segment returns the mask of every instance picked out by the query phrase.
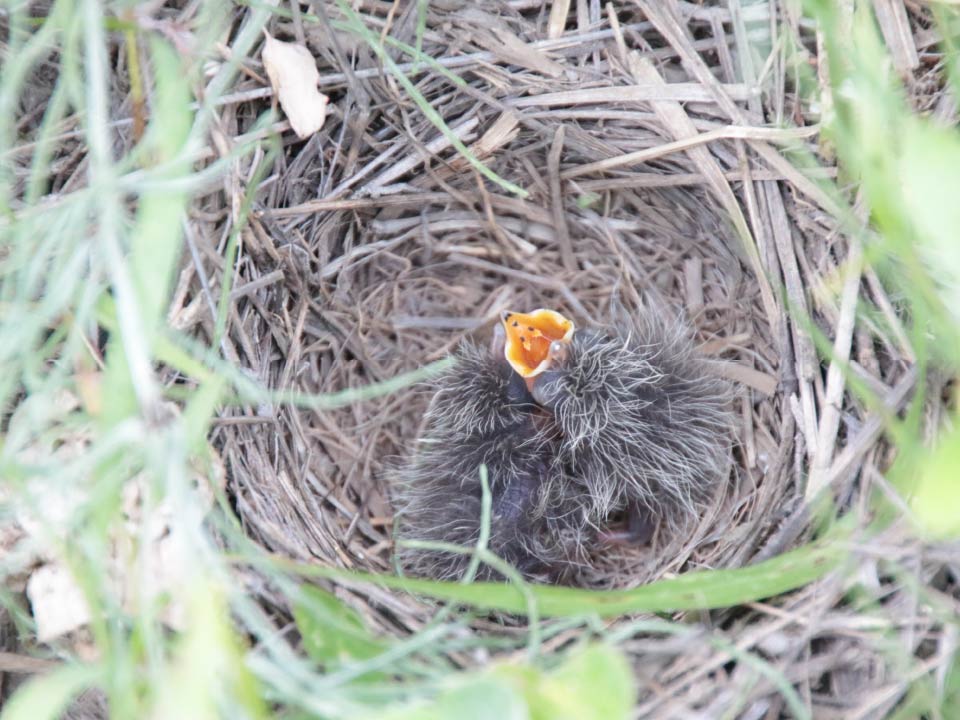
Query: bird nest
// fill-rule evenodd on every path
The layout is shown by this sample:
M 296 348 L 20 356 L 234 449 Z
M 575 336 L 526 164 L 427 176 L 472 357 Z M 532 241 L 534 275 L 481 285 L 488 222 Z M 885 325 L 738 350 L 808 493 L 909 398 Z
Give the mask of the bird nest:
M 285 131 L 281 150 L 260 181 L 240 240 L 223 353 L 272 389 L 324 394 L 368 387 L 441 359 L 465 337 L 486 342 L 500 310 L 558 309 L 582 327 L 608 319 L 613 305 L 634 313 L 660 312 L 684 317 L 701 354 L 713 360 L 734 387 L 733 467 L 727 485 L 696 524 L 679 533 L 656 535 L 649 546 L 616 548 L 596 559 L 581 582 L 594 588 L 629 587 L 702 568 L 740 567 L 776 555 L 803 540 L 808 481 L 830 485 L 841 507 L 863 516 L 871 484 L 892 456 L 881 436 L 883 414 L 901 410 L 917 378 L 894 306 L 872 269 L 850 283 L 841 269 L 858 252 L 836 228 L 836 209 L 810 171 L 799 172 L 783 152 L 819 153 L 808 100 L 785 90 L 786 68 L 763 68 L 754 43 L 771 42 L 768 16 L 684 3 L 635 2 L 612 16 L 579 16 L 554 40 L 540 2 L 504 2 L 497 5 L 428 3 L 422 51 L 460 76 L 455 83 L 435 64 L 398 62 L 414 93 L 358 39 L 335 29 L 335 16 L 314 24 L 272 20 L 274 37 L 304 40 L 321 69 L 320 88 L 331 98 L 323 130 L 302 142 Z M 225 408 L 212 434 L 227 465 L 228 488 L 247 534 L 269 550 L 307 563 L 394 574 L 394 515 L 388 469 L 414 447 L 431 394 L 429 382 L 326 410 L 276 405 Z M 845 608 L 846 584 L 834 575 L 769 603 L 719 614 L 711 619 L 773 659 L 788 680 L 809 689 L 817 707 L 874 706 L 891 681 L 887 661 Z M 735 696 L 774 718 L 783 701 L 743 663 L 729 670 L 727 652 L 693 639 L 682 643 L 637 640 L 627 647 L 651 689 L 641 694 L 636 715 L 727 712 Z M 434 616 L 433 602 L 366 584 L 360 593 L 343 580 L 336 593 L 383 633 L 415 632 Z M 223 217 L 240 218 L 243 184 L 259 176 L 253 165 L 237 167 L 221 194 L 211 194 L 192 217 L 197 237 L 222 238 L 216 262 L 228 244 Z M 223 105 L 218 130 L 239 139 L 261 136 L 255 123 L 268 102 L 259 80 L 241 82 Z M 417 44 L 417 5 L 364 3 L 365 23 L 410 46 Z M 837 364 L 822 365 L 808 330 L 813 324 L 885 404 L 878 414 L 846 392 Z M 526 190 L 522 198 L 478 172 L 451 143 L 450 133 L 497 176 Z M 816 44 L 806 28 L 786 23 L 778 29 L 812 52 Z M 857 296 L 883 314 L 878 324 L 854 318 Z M 415 96 L 424 99 L 450 130 L 445 134 L 428 118 Z M 268 606 L 284 606 L 268 582 L 256 584 Z M 498 623 L 475 620 L 477 632 L 512 632 Z M 758 95 L 751 69 L 774 74 Z M 200 310 L 192 315 L 211 338 L 213 324 Z M 797 130 L 770 128 L 782 117 L 793 117 Z M 896 596 L 917 614 L 907 589 Z M 880 584 L 874 559 L 864 569 Z
M 214 108 L 210 147 L 199 149 L 196 178 L 185 186 L 147 173 L 144 183 L 193 194 L 184 228 L 188 247 L 171 305 L 170 325 L 196 336 L 264 387 L 321 396 L 353 389 L 336 408 L 272 403 L 223 407 L 210 435 L 224 462 L 228 496 L 250 538 L 272 552 L 306 563 L 389 574 L 396 571 L 389 468 L 412 451 L 431 396 L 430 382 L 403 385 L 375 397 L 361 391 L 442 359 L 466 337 L 485 344 L 500 311 L 553 308 L 583 327 L 609 320 L 614 309 L 681 317 L 690 326 L 696 346 L 734 387 L 732 467 L 728 481 L 695 523 L 640 547 L 614 547 L 595 560 L 581 582 L 597 588 L 630 587 L 695 569 L 741 567 L 793 547 L 805 532 L 805 483 L 831 487 L 840 507 L 863 523 L 893 454 L 882 438 L 884 419 L 901 412 L 919 377 L 895 304 L 836 224 L 837 210 L 815 180 L 834 172 L 827 152 L 802 172 L 786 158 L 820 153 L 817 124 L 830 96 L 817 30 L 791 3 L 523 0 L 402 2 L 366 1 L 349 3 L 237 3 L 208 60 L 213 79 L 200 105 Z M 852 604 L 851 579 L 834 572 L 778 598 L 711 614 L 683 637 L 639 630 L 618 644 L 632 659 L 641 690 L 634 716 L 778 717 L 785 704 L 777 691 L 794 684 L 818 715 L 878 717 L 935 673 L 941 686 L 957 643 L 954 631 L 915 588 L 923 584 L 956 597 L 956 552 L 936 554 L 893 526 L 859 551 L 858 584 L 877 593 Z M 29 194 L 37 177 L 31 152 L 56 158 L 50 178 L 51 209 L 96 173 L 78 128 L 97 125 L 76 114 L 66 118 L 50 153 L 47 122 L 57 123 L 53 80 L 60 75 L 56 52 L 39 64 L 17 118 L 16 177 Z M 926 3 L 874 2 L 885 41 L 914 108 L 955 126 L 956 97 L 944 91 L 944 56 Z M 330 97 L 325 125 L 308 139 L 297 139 L 286 120 L 262 124 L 273 99 L 258 49 L 248 56 L 244 46 L 268 12 L 271 36 L 305 45 L 320 70 L 319 88 Z M 366 583 L 361 594 L 345 579 L 337 590 L 379 633 L 415 633 L 436 615 L 431 602 Z M 128 52 L 118 43 L 110 55 L 111 140 L 132 159 L 147 107 L 135 92 Z M 183 28 L 206 22 L 196 3 L 162 3 L 136 20 L 190 51 Z M 278 637 L 288 630 L 288 597 L 268 581 L 244 586 L 276 614 Z M 930 433 L 943 421 L 942 379 L 924 379 Z M 870 408 L 846 391 L 844 367 L 881 402 Z M 892 554 L 916 575 L 891 583 L 878 559 Z M 835 357 L 822 364 L 810 336 L 813 327 L 833 342 Z M 338 8 L 357 7 L 368 37 L 346 29 Z M 215 65 L 221 61 L 243 70 L 224 96 Z M 0 648 L 14 650 L 13 618 L 0 613 Z M 469 617 L 479 632 L 513 632 L 508 624 Z M 451 658 L 457 668 L 485 660 L 485 648 Z M 543 645 L 559 649 L 573 637 L 564 630 Z M 182 372 L 168 367 L 164 378 L 181 391 Z M 761 673 L 744 653 L 755 654 L 774 671 Z M 112 32 L 133 38 L 124 14 Z M 222 319 L 214 297 L 230 291 Z
M 803 225 L 824 233 L 815 206 L 796 207 L 791 179 L 806 180 L 780 159 L 769 140 L 797 141 L 795 136 L 752 127 L 764 123 L 761 99 L 735 81 L 725 11 L 685 6 L 686 17 L 648 8 L 653 24 L 638 11 L 624 11 L 619 23 L 549 41 L 544 18 L 530 5 L 495 15 L 474 7 L 429 11 L 424 53 L 457 60 L 462 83 L 453 83 L 433 66 L 421 65 L 413 76 L 416 89 L 455 134 L 493 173 L 530 193 L 523 198 L 482 177 L 364 48 L 344 34 L 306 33 L 307 45 L 319 59 L 322 89 L 330 95 L 330 115 L 322 131 L 304 143 L 287 139 L 268 182 L 262 184 L 240 254 L 237 299 L 228 332 L 239 363 L 272 388 L 322 394 L 379 383 L 442 358 L 465 337 L 486 341 L 500 310 L 550 307 L 588 325 L 609 320 L 612 304 L 636 314 L 669 312 L 686 319 L 700 348 L 735 385 L 734 468 L 725 488 L 699 522 L 679 533 L 657 535 L 649 546 L 612 549 L 597 559 L 585 582 L 596 587 L 627 587 L 695 568 L 739 566 L 752 561 L 798 495 L 796 421 L 786 397 L 797 390 L 796 354 L 812 350 L 792 347 L 785 307 L 767 280 L 786 262 L 799 283 L 794 243 L 803 244 Z M 271 550 L 302 560 L 385 573 L 394 572 L 391 491 L 386 478 L 389 463 L 410 453 L 430 397 L 429 382 L 327 411 L 276 406 L 225 409 L 215 436 L 225 456 L 238 513 L 250 535 Z M 414 43 L 414 4 L 389 21 L 391 36 Z M 243 132 L 257 114 L 237 104 L 230 117 Z M 293 38 L 303 29 L 274 22 L 273 34 Z M 349 73 L 339 61 L 346 52 L 356 53 Z

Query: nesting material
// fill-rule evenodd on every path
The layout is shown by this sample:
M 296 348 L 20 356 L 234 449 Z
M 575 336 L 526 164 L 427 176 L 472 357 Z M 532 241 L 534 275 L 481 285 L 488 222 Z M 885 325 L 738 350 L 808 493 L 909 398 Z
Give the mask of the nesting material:
M 491 192 L 496 226 L 446 197 L 414 207 L 395 207 L 389 198 L 377 198 L 384 207 L 288 216 L 286 209 L 254 219 L 250 256 L 266 260 L 277 251 L 284 272 L 242 316 L 236 348 L 271 384 L 319 394 L 388 379 L 441 358 L 465 342 L 482 348 L 482 364 L 488 364 L 490 331 L 505 309 L 550 308 L 576 323 L 575 333 L 617 322 L 614 304 L 635 321 L 654 314 L 684 319 L 699 355 L 720 361 L 730 376 L 736 369 L 776 387 L 779 340 L 771 339 L 757 283 L 743 267 L 722 216 L 702 187 L 643 187 L 617 192 L 605 218 L 570 199 L 563 216 L 572 235 L 569 261 L 582 270 L 571 272 L 549 215 L 538 208 L 544 197 L 522 203 Z M 326 411 L 285 407 L 227 408 L 218 434 L 228 461 L 238 510 L 251 536 L 278 553 L 377 572 L 395 573 L 393 470 L 412 454 L 437 385 L 437 381 Z M 779 400 L 735 380 L 736 410 L 746 401 L 750 413 L 728 428 L 733 463 L 724 493 L 716 493 L 683 532 L 656 531 L 648 544 L 612 543 L 592 558 L 577 551 L 570 562 L 579 585 L 628 588 L 692 566 L 720 567 L 745 562 L 780 520 L 785 496 L 791 492 L 793 427 L 783 425 Z M 498 173 L 523 173 L 524 163 L 545 168 L 548 154 L 535 132 L 522 131 L 510 151 L 491 160 Z M 269 228 L 281 228 L 306 242 L 273 248 Z M 702 268 L 698 288 L 688 288 L 683 268 L 694 257 Z M 477 181 L 460 174 L 445 181 L 468 192 Z M 535 246 L 535 254 L 525 257 L 514 237 Z M 731 528 L 743 524 L 738 542 L 727 542 Z M 621 518 L 600 529 L 619 532 Z M 411 601 L 414 617 L 429 607 Z M 699 307 L 687 306 L 687 297 L 696 297 Z
M 219 343 L 227 357 L 270 388 L 322 393 L 362 387 L 419 368 L 466 343 L 477 343 L 486 364 L 490 330 L 503 310 L 551 307 L 587 330 L 613 320 L 615 303 L 636 319 L 652 312 L 685 319 L 698 355 L 717 362 L 733 391 L 732 466 L 727 482 L 682 529 L 657 528 L 648 544 L 612 542 L 576 568 L 576 582 L 600 588 L 631 587 L 700 569 L 741 567 L 795 546 L 806 526 L 794 514 L 814 453 L 820 453 L 844 507 L 863 508 L 860 470 L 883 462 L 882 419 L 844 392 L 826 396 L 825 373 L 801 316 L 832 338 L 846 311 L 815 288 L 832 288 L 849 251 L 816 180 L 834 174 L 833 168 L 799 172 L 779 150 L 783 143 L 817 152 L 819 116 L 794 89 L 792 47 L 817 45 L 809 26 L 760 5 L 636 2 L 593 10 L 591 3 L 573 3 L 560 38 L 552 42 L 541 2 L 427 3 L 426 32 L 418 32 L 417 4 L 364 3 L 371 30 L 415 46 L 462 79 L 453 83 L 429 62 L 387 50 L 453 135 L 441 132 L 364 41 L 336 29 L 333 5 L 324 5 L 331 25 L 273 18 L 269 30 L 278 39 L 304 38 L 320 69 L 319 89 L 331 97 L 325 125 L 305 143 L 286 133 L 282 151 L 257 190 L 252 213 L 240 236 L 225 332 L 218 333 L 203 288 L 208 279 L 217 291 L 225 266 L 214 255 L 260 166 L 242 161 L 231 167 L 229 191 L 204 195 L 191 219 L 201 258 L 185 267 L 171 316 L 177 326 Z M 229 467 L 231 495 L 246 532 L 265 548 L 303 561 L 380 573 L 396 572 L 390 470 L 414 452 L 437 381 L 330 410 L 271 405 L 225 407 L 213 437 Z M 814 714 L 871 703 L 888 691 L 880 675 L 841 683 L 838 648 L 884 662 L 849 616 L 844 586 L 817 583 L 791 595 L 710 619 L 747 652 L 759 652 L 811 696 Z M 644 676 L 637 716 L 777 715 L 783 699 L 745 663 L 730 672 L 727 650 L 696 635 L 688 642 L 646 640 L 629 649 Z M 858 323 L 850 356 L 893 414 L 908 400 L 911 377 L 897 338 L 878 338 Z M 370 585 L 340 593 L 381 633 L 406 636 L 435 617 L 434 602 Z M 230 103 L 218 107 L 219 123 L 239 145 L 268 106 L 259 80 L 240 77 Z M 457 137 L 487 168 L 529 193 L 522 198 L 479 175 L 451 144 Z M 900 328 L 881 281 L 866 277 L 860 295 L 884 310 L 883 327 Z M 842 417 L 834 444 L 817 443 L 823 408 Z M 935 89 L 922 99 L 921 108 L 952 118 L 956 108 Z M 942 64 L 921 64 L 923 87 L 940 88 Z M 757 645 L 778 632 L 788 638 L 777 652 Z M 615 534 L 627 525 L 615 517 L 604 531 Z M 803 127 L 780 130 L 787 118 Z M 773 50 L 753 54 L 755 42 Z
M 647 317 L 622 319 L 609 327 L 572 331 L 572 323 L 555 313 L 539 325 L 543 310 L 531 315 L 504 313 L 489 351 L 468 343 L 456 354 L 454 366 L 439 380 L 415 454 L 396 475 L 400 539 L 453 544 L 469 549 L 481 540 L 482 467 L 486 467 L 491 504 L 487 548 L 532 578 L 573 583 L 591 569 L 592 560 L 614 541 L 645 545 L 658 523 L 671 533 L 695 520 L 729 477 L 732 418 L 730 385 L 712 373 L 709 363 L 696 355 L 684 328 Z M 469 554 L 405 545 L 400 550 L 401 563 L 414 574 L 459 580 L 469 565 Z M 479 577 L 503 577 L 494 567 L 483 567 Z

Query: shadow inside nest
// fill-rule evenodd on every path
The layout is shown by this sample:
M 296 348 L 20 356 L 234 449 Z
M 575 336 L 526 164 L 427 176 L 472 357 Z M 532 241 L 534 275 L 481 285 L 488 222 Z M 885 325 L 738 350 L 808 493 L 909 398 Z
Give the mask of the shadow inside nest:
M 574 195 L 566 197 L 560 229 L 547 190 L 533 182 L 528 200 L 476 193 L 477 180 L 466 172 L 445 180 L 451 194 L 418 207 L 390 206 L 294 215 L 265 213 L 254 224 L 256 243 L 250 244 L 250 280 L 273 269 L 257 265 L 275 255 L 283 259 L 284 284 L 273 289 L 265 306 L 243 315 L 243 330 L 262 344 L 260 375 L 274 387 L 322 394 L 384 380 L 447 355 L 467 337 L 486 344 L 498 313 L 505 308 L 553 307 L 585 327 L 609 322 L 614 305 L 635 316 L 666 312 L 690 325 L 699 354 L 712 359 L 734 385 L 733 467 L 729 479 L 697 520 L 659 529 L 644 547 L 611 546 L 592 554 L 573 582 L 592 587 L 632 587 L 664 575 L 699 567 L 727 567 L 745 564 L 760 547 L 791 488 L 792 423 L 771 393 L 778 373 L 777 346 L 763 312 L 758 285 L 740 258 L 737 243 L 702 186 L 670 187 L 669 177 L 689 169 L 662 162 L 663 187 L 615 190 L 586 202 Z M 252 535 L 271 549 L 296 557 L 378 572 L 393 572 L 393 494 L 387 471 L 412 451 L 434 388 L 428 383 L 383 397 L 324 412 L 277 407 L 272 422 L 232 425 L 221 430 L 238 511 Z M 493 166 L 504 175 L 525 166 L 533 173 L 547 173 L 547 147 L 521 132 L 514 151 Z M 269 253 L 256 246 L 272 242 Z

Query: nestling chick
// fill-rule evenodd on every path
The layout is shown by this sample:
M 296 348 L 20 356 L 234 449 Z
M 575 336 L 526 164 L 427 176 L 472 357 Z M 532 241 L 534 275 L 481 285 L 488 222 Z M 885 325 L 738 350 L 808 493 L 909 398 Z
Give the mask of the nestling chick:
M 578 331 L 570 343 L 553 343 L 549 349 L 549 368 L 535 378 L 531 393 L 537 404 L 551 413 L 562 437 L 555 462 L 562 463 L 574 477 L 586 485 L 591 506 L 588 514 L 601 522 L 617 512 L 627 512 L 634 541 L 651 532 L 655 518 L 671 526 L 696 515 L 730 473 L 731 391 L 728 383 L 710 372 L 709 362 L 697 356 L 685 328 L 648 316 L 625 321 L 618 327 Z
M 547 415 L 536 406 L 522 377 L 513 371 L 505 358 L 506 337 L 502 327 L 496 329 L 490 350 L 466 342 L 457 350 L 453 367 L 437 379 L 437 389 L 429 407 L 415 456 L 394 477 L 399 513 L 398 534 L 400 538 L 444 542 L 470 548 L 476 545 L 480 534 L 482 489 L 479 466 L 486 465 L 492 502 L 489 549 L 528 576 L 549 577 L 563 571 L 564 566 L 585 562 L 584 541 L 578 536 L 584 526 L 583 499 L 564 492 L 563 485 L 548 481 L 559 438 L 546 426 Z M 412 574 L 445 579 L 461 578 L 470 560 L 468 555 L 431 550 L 399 549 L 401 565 Z M 480 580 L 501 576 L 483 564 L 476 575 Z
M 729 387 L 708 372 L 707 362 L 698 358 L 682 328 L 631 320 L 606 329 L 576 330 L 570 321 L 553 311 L 540 310 L 529 314 L 503 313 L 489 352 L 467 343 L 456 352 L 454 366 L 439 380 L 417 453 L 397 476 L 400 539 L 432 540 L 472 547 L 480 535 L 480 464 L 487 465 L 492 503 L 489 549 L 529 577 L 560 581 L 569 577 L 610 541 L 644 542 L 659 519 L 672 527 L 684 516 L 694 516 L 725 479 L 729 468 Z M 443 578 L 460 578 L 469 562 L 469 555 L 401 548 L 400 561 L 412 574 Z M 629 520 L 625 532 L 610 528 L 611 520 L 622 514 Z M 500 577 L 484 566 L 478 577 Z

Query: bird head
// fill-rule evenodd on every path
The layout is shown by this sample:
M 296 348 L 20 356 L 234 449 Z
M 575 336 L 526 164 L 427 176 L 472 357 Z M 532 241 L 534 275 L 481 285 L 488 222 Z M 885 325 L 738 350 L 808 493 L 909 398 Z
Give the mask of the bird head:
M 506 335 L 504 349 L 505 358 L 514 370 L 531 385 L 534 378 L 548 369 L 562 357 L 574 335 L 574 323 L 560 313 L 546 309 L 538 309 L 528 313 L 520 313 L 505 311 L 501 313 L 501 323 Z

